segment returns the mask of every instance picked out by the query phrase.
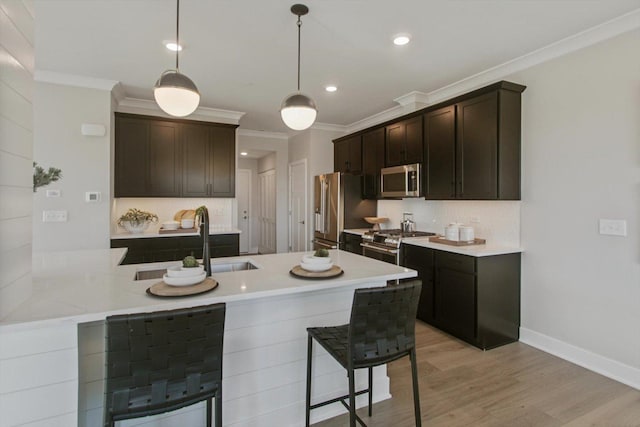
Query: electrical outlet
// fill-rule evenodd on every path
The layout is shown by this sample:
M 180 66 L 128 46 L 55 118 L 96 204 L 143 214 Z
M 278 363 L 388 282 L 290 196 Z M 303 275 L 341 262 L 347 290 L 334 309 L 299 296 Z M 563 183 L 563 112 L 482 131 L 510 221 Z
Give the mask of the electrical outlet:
M 627 236 L 627 227 L 626 220 L 599 219 L 599 233 L 603 235 Z
M 46 197 L 50 198 L 51 197 L 60 197 L 61 195 L 61 191 L 58 189 L 47 189 L 46 192 Z
M 61 211 L 43 211 L 43 222 L 67 222 L 67 213 L 66 209 Z

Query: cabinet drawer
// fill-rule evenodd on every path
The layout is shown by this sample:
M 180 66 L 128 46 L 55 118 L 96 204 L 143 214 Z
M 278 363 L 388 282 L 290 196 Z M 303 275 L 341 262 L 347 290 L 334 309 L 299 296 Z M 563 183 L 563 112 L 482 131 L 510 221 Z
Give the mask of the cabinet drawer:
M 475 272 L 475 258 L 470 256 L 457 254 L 444 251 L 436 251 L 436 264 L 438 268 L 446 268 L 462 272 L 474 274 Z
M 238 243 L 239 239 L 237 234 L 225 234 L 221 235 L 210 235 L 210 245 L 234 245 Z

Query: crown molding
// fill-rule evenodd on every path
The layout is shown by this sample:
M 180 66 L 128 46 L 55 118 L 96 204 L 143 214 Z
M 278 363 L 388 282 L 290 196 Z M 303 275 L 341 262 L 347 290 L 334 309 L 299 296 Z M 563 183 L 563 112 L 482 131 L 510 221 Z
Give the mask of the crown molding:
M 640 8 L 603 23 L 501 64 L 433 91 L 426 93 L 414 91 L 393 100 L 401 105 L 370 116 L 346 126 L 346 133 L 352 133 L 375 125 L 407 113 L 406 107 L 411 107 L 411 102 L 425 104 L 417 109 L 438 103 L 498 81 L 510 75 L 558 57 L 562 56 L 633 30 L 640 28 Z
M 116 111 L 121 112 L 139 114 L 147 114 L 162 117 L 175 118 L 167 114 L 159 108 L 156 102 L 150 100 L 126 97 L 118 102 Z M 208 121 L 214 121 L 218 123 L 233 124 L 238 124 L 240 119 L 245 113 L 241 112 L 204 107 L 198 107 L 195 112 L 188 116 L 189 119 Z
M 77 75 L 56 72 L 45 70 L 35 70 L 34 76 L 34 80 L 38 82 L 50 83 L 70 86 L 94 89 L 111 91 L 120 82 L 113 80 L 103 79 Z
M 343 132 L 343 133 L 347 131 L 347 126 L 343 125 L 332 124 L 328 123 L 324 123 L 316 122 L 310 128 L 310 129 L 315 130 L 330 131 L 337 132 Z
M 238 128 L 236 132 L 236 136 L 254 137 L 276 139 L 282 139 L 287 140 L 289 136 L 285 133 L 279 132 L 274 132 L 260 131 L 248 129 L 244 129 Z

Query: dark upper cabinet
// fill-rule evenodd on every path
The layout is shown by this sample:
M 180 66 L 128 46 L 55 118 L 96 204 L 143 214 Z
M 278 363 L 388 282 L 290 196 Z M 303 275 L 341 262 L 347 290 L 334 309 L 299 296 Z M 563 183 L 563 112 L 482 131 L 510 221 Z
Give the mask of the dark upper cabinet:
M 379 128 L 367 132 L 362 135 L 363 182 L 363 198 L 368 199 L 377 199 L 380 189 L 380 170 L 384 167 L 385 159 L 385 128 Z
M 115 197 L 235 197 L 235 126 L 193 121 L 164 119 L 155 117 L 116 113 L 115 160 Z
M 392 166 L 422 162 L 423 156 L 423 133 L 422 116 L 418 116 L 386 126 L 386 147 L 385 166 Z
M 425 198 L 445 200 L 455 198 L 456 181 L 456 151 L 455 147 L 456 139 L 455 104 L 424 114 L 425 167 L 423 167 L 424 190 Z
M 362 140 L 360 134 L 346 139 L 340 140 L 334 142 L 334 171 L 337 172 L 347 173 L 357 175 L 362 172 Z
M 219 127 L 207 125 L 190 124 L 182 126 L 182 138 L 184 154 L 183 171 L 183 180 L 182 197 L 234 197 L 235 193 L 235 130 L 227 127 Z
M 453 104 L 428 112 L 424 114 L 424 151 L 425 161 L 424 176 L 425 198 L 437 200 L 456 199 L 489 200 L 520 200 L 520 103 L 521 93 L 526 87 L 507 82 L 501 82 L 490 87 L 494 90 L 482 90 L 482 94 L 463 99 Z

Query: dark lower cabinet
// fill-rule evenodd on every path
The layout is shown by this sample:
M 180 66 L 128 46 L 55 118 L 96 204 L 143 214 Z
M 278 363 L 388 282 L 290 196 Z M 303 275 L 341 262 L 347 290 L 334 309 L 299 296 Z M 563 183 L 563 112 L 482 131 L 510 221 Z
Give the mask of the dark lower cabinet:
M 133 264 L 155 262 L 175 261 L 180 260 L 187 256 L 191 255 L 201 259 L 203 250 L 202 242 L 199 236 L 177 236 L 173 237 L 142 238 L 120 239 L 111 239 L 111 248 L 119 248 L 124 247 L 128 248 L 125 258 L 121 264 Z M 239 238 L 238 234 L 222 234 L 220 235 L 210 235 L 209 239 L 211 254 L 212 258 L 232 256 L 239 256 Z
M 343 250 L 360 255 L 362 255 L 362 248 L 360 245 L 362 242 L 362 238 L 360 235 L 344 232 L 343 231 L 341 238 L 340 249 Z
M 411 245 L 402 244 L 403 266 L 417 270 L 418 277 L 424 282 L 418 310 L 418 318 L 456 337 L 485 350 L 519 340 L 520 314 L 520 253 L 490 256 L 475 257 Z
M 434 249 L 405 244 L 401 246 L 402 258 L 402 265 L 415 270 L 418 272 L 418 277 L 422 282 L 422 289 L 417 314 L 417 318 L 431 324 L 434 323 L 434 264 Z

